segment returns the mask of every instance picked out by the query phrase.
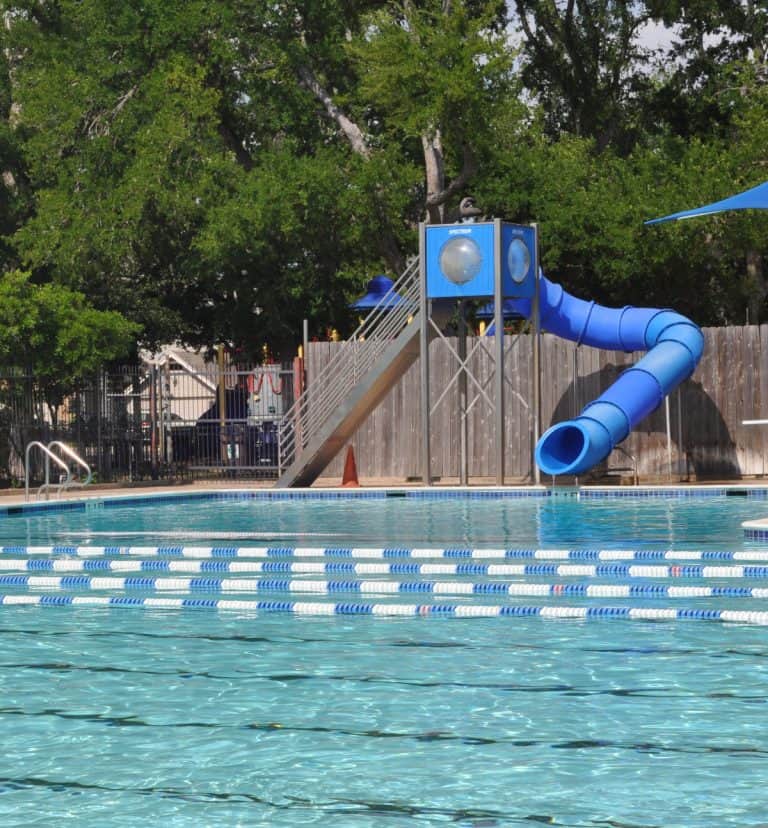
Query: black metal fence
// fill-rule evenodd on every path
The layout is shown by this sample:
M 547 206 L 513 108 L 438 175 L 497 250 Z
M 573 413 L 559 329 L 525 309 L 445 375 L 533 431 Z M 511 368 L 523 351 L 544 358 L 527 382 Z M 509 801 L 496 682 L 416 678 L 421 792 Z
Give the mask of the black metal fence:
M 250 478 L 277 478 L 280 472 L 278 443 L 282 418 L 293 403 L 295 391 L 293 365 L 237 366 L 191 365 L 184 360 L 167 359 L 99 374 L 58 399 L 51 399 L 52 392 L 29 376 L 16 373 L 0 374 L 0 484 L 17 485 L 25 478 L 25 448 L 35 440 L 45 444 L 58 440 L 72 447 L 92 467 L 98 482 L 220 476 Z M 43 452 L 30 452 L 30 481 L 40 481 L 44 473 Z

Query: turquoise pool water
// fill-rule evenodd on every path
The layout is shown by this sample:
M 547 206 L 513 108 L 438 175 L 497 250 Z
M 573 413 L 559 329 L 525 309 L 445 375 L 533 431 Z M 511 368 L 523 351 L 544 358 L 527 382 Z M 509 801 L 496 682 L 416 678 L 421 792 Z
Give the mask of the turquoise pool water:
M 361 546 L 420 545 L 533 547 L 546 545 L 579 548 L 625 548 L 628 544 L 656 548 L 718 548 L 740 548 L 744 545 L 741 522 L 768 515 L 768 502 L 765 497 L 734 497 L 724 496 L 679 498 L 578 499 L 574 496 L 434 499 L 393 497 L 290 500 L 238 499 L 233 499 L 148 503 L 134 507 L 115 500 L 93 505 L 86 511 L 43 512 L 18 515 L 0 521 L 0 543 L 167 543 L 223 539 L 232 533 L 239 545 L 287 544 Z
M 623 620 L 561 621 L 533 618 L 475 620 L 272 615 L 137 609 L 1 606 L 0 719 L 4 741 L 0 764 L 0 820 L 3 825 L 174 826 L 514 826 L 761 826 L 768 824 L 768 738 L 762 725 L 768 701 L 768 633 L 765 627 L 697 622 L 652 623 Z M 768 512 L 765 500 L 721 497 L 667 500 L 578 501 L 574 498 L 535 500 L 208 501 L 9 516 L 0 520 L 2 544 L 168 543 L 168 537 L 221 532 L 255 533 L 236 544 L 368 545 L 746 550 L 767 548 L 743 542 L 740 523 Z

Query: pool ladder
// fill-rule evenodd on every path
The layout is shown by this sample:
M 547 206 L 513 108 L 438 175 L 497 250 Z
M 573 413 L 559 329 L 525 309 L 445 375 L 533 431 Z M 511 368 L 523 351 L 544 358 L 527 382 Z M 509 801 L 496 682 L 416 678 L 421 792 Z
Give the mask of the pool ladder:
M 89 465 L 70 447 L 58 440 L 54 440 L 46 445 L 39 441 L 30 442 L 26 447 L 25 456 L 25 502 L 30 500 L 30 457 L 32 449 L 36 448 L 43 452 L 45 459 L 45 481 L 37 491 L 37 500 L 45 493 L 45 500 L 49 499 L 51 489 L 56 486 L 56 496 L 59 497 L 66 489 L 74 487 L 84 487 L 91 483 L 93 477 L 93 473 Z M 62 455 L 86 471 L 86 476 L 84 480 L 74 480 L 70 464 L 63 459 Z M 50 479 L 51 461 L 64 471 L 57 484 L 52 483 Z M 58 455 L 54 449 L 58 451 Z

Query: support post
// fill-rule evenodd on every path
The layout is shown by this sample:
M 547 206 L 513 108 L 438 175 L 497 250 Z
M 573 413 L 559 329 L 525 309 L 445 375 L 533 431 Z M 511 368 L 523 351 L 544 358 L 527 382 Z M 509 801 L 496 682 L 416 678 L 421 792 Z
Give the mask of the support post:
M 159 473 L 159 466 L 158 457 L 159 453 L 158 438 L 158 401 L 157 397 L 158 371 L 157 364 L 153 362 L 150 369 L 150 428 L 151 476 L 153 480 L 158 479 Z
M 678 386 L 676 390 L 677 414 L 677 433 L 678 455 L 678 474 L 680 478 L 687 477 L 688 470 L 687 467 L 687 458 L 683 441 L 682 418 L 682 386 Z
M 220 428 L 219 435 L 220 465 L 225 465 L 228 460 L 228 447 L 226 423 L 226 393 L 225 370 L 225 358 L 224 345 L 220 344 L 216 346 L 217 360 L 218 390 L 219 424 Z
M 495 404 L 494 417 L 495 421 L 496 475 L 496 484 L 500 486 L 504 485 L 505 469 L 505 425 L 504 386 L 505 382 L 504 347 L 504 327 L 502 281 L 500 277 L 501 271 L 501 223 L 500 219 L 495 219 L 494 247 L 495 269 L 497 276 L 494 281 L 494 346 L 496 367 L 495 382 Z
M 668 472 L 668 477 L 671 482 L 673 477 L 672 458 L 671 418 L 670 415 L 670 408 L 669 397 L 668 395 L 664 397 L 665 409 L 665 418 L 666 432 L 667 450 Z
M 96 416 L 97 438 L 97 468 L 99 475 L 99 482 L 102 482 L 106 477 L 105 472 L 104 451 L 102 435 L 102 407 L 107 399 L 109 383 L 105 370 L 99 370 L 96 379 Z
M 532 223 L 535 238 L 534 247 L 534 272 L 535 286 L 532 304 L 533 342 L 533 380 L 534 384 L 533 395 L 533 449 L 531 459 L 533 468 L 534 484 L 539 485 L 541 481 L 540 471 L 535 461 L 535 447 L 541 435 L 541 335 L 539 290 L 540 286 L 539 239 L 538 224 Z
M 466 313 L 466 302 L 462 299 L 459 303 L 458 356 L 462 362 L 458 379 L 459 402 L 460 412 L 460 438 L 459 477 L 460 485 L 468 486 L 468 433 L 467 410 L 467 373 L 464 364 L 467 358 L 467 336 Z
M 429 364 L 429 304 L 427 298 L 425 224 L 420 222 L 419 231 L 419 283 L 421 328 L 420 329 L 420 387 L 421 409 L 422 451 L 421 463 L 422 469 L 422 481 L 425 486 L 432 486 L 430 451 L 430 404 L 429 383 L 430 379 Z
M 168 463 L 175 460 L 173 434 L 171 426 L 171 412 L 172 396 L 171 373 L 171 364 L 170 359 L 166 359 L 162 368 L 161 385 L 161 389 L 163 433 L 163 455 L 164 461 Z

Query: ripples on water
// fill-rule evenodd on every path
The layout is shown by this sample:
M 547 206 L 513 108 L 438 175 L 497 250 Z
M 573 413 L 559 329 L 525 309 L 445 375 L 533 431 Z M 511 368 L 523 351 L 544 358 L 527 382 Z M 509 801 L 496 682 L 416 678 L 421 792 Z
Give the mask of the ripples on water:
M 756 826 L 766 823 L 768 642 L 764 629 L 699 623 L 562 622 L 523 618 L 475 621 L 406 619 L 261 617 L 66 608 L 1 608 L 0 713 L 4 746 L 0 764 L 0 819 L 3 825 L 257 825 L 274 826 L 519 825 L 604 826 Z M 289 534 L 324 533 L 350 544 L 554 546 L 740 548 L 740 522 L 766 511 L 762 502 L 715 500 L 665 503 L 481 502 L 394 503 L 306 504 L 199 503 L 174 514 L 163 507 L 5 520 L 6 541 L 61 542 L 68 532 L 207 531 L 211 525 L 229 530 Z

